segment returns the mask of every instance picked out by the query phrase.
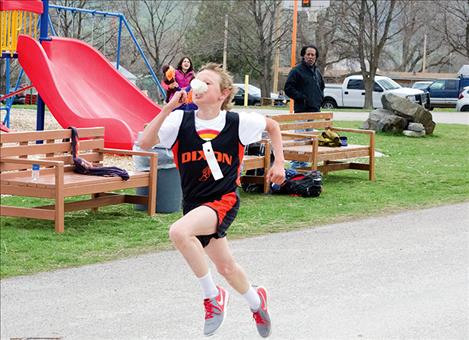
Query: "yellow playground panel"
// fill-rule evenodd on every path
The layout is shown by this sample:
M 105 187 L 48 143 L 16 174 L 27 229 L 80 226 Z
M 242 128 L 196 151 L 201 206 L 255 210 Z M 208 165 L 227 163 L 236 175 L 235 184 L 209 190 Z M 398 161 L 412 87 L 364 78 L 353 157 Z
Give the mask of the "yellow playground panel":
M 38 22 L 42 9 L 42 3 L 39 1 L 22 1 L 0 0 L 0 47 L 1 53 L 8 53 L 12 54 L 16 53 L 18 37 L 21 33 L 37 39 L 38 32 Z M 36 2 L 35 7 L 30 4 L 35 2 Z M 24 6 L 26 2 L 30 6 Z

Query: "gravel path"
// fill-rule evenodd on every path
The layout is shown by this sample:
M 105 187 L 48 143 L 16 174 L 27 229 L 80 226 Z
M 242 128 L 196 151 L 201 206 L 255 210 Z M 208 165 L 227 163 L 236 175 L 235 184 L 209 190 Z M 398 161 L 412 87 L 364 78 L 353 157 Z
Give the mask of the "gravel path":
M 427 340 L 468 339 L 469 330 L 468 275 L 469 242 L 468 235 L 469 202 L 368 218 L 286 233 L 278 233 L 230 242 L 235 256 L 246 270 L 253 283 L 265 285 L 269 290 L 269 306 L 273 324 L 271 340 L 300 339 L 308 340 L 417 339 Z M 203 308 L 200 288 L 180 254 L 174 251 L 152 253 L 104 263 L 0 280 L 1 302 L 1 339 L 42 337 L 54 337 L 66 340 L 96 339 L 131 340 L 166 339 L 171 340 L 202 339 Z M 232 293 L 226 322 L 214 338 L 226 340 L 259 340 L 250 312 L 243 298 L 233 291 L 212 267 L 216 283 L 224 286 Z

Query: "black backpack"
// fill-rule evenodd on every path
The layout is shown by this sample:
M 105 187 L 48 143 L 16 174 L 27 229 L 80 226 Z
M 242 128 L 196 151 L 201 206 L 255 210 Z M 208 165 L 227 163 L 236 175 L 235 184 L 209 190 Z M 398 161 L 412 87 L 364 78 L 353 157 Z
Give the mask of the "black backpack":
M 272 193 L 277 194 L 286 194 L 294 196 L 309 197 L 317 197 L 321 194 L 322 190 L 322 180 L 320 172 L 316 170 L 314 170 L 303 174 L 299 173 L 291 175 L 287 173 L 285 182 L 280 186 L 272 187 Z
M 265 152 L 265 144 L 257 142 L 246 146 L 244 154 L 247 155 L 264 156 Z M 243 191 L 248 192 L 254 192 L 263 193 L 264 189 L 263 184 L 247 183 L 242 183 L 241 187 L 242 187 Z M 257 176 L 264 176 L 264 168 L 259 168 L 257 169 L 246 170 L 246 175 Z M 271 165 L 274 160 L 273 150 L 271 152 Z

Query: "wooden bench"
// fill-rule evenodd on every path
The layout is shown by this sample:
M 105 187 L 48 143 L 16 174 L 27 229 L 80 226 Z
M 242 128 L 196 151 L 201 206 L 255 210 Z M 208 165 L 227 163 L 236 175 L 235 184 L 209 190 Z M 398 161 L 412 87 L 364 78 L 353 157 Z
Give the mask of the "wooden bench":
M 251 184 L 249 183 L 257 184 L 261 184 L 263 187 L 263 192 L 268 194 L 270 184 L 267 178 L 266 174 L 270 167 L 270 159 L 271 149 L 269 141 L 263 139 L 260 143 L 264 144 L 264 156 L 244 155 L 242 168 L 244 173 L 241 177 L 241 183 L 246 184 Z M 247 170 L 263 169 L 265 175 L 247 175 L 246 172 Z
M 64 231 L 64 212 L 88 209 L 96 211 L 98 207 L 103 206 L 123 203 L 144 204 L 148 205 L 148 215 L 155 215 L 156 198 L 157 154 L 150 152 L 141 152 L 104 148 L 104 128 L 77 128 L 80 139 L 78 156 L 89 161 L 96 165 L 102 165 L 104 154 L 138 155 L 150 157 L 150 172 L 129 172 L 130 178 L 126 182 L 119 177 L 90 176 L 74 173 L 71 152 L 71 130 L 67 129 L 40 131 L 10 132 L 0 134 L 0 194 L 45 198 L 53 199 L 56 204 L 31 208 L 0 205 L 0 215 L 50 220 L 55 221 L 55 230 L 60 233 Z M 149 187 L 149 197 L 116 193 L 112 191 L 138 187 Z M 90 199 L 73 202 L 65 202 L 64 198 L 80 195 L 91 195 Z M 40 175 L 37 180 L 33 180 L 31 174 L 32 164 L 40 164 Z M 36 141 L 43 141 L 38 145 Z
M 324 174 L 333 171 L 347 169 L 351 169 L 364 170 L 369 172 L 369 180 L 375 180 L 375 160 L 374 156 L 375 140 L 375 131 L 367 130 L 333 127 L 333 113 L 329 112 L 320 113 L 302 113 L 275 115 L 269 116 L 280 124 L 280 128 L 282 132 L 284 155 L 286 160 L 302 161 L 311 163 L 311 167 L 298 169 L 303 171 L 312 170 L 319 170 Z M 322 131 L 317 129 L 324 129 L 329 128 L 333 131 L 341 133 L 354 133 L 365 134 L 369 136 L 369 141 L 367 145 L 358 145 L 348 144 L 348 146 L 335 147 L 319 146 L 319 141 L 318 136 Z M 368 163 L 359 162 L 353 161 L 358 158 L 368 158 Z M 315 129 L 312 131 L 296 132 L 305 129 Z

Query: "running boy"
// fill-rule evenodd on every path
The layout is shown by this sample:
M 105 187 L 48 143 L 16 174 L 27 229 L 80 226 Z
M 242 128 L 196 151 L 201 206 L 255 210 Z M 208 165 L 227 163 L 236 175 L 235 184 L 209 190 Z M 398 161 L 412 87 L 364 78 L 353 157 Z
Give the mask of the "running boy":
M 210 273 L 205 254 L 212 260 L 218 271 L 236 291 L 245 298 L 253 314 L 259 334 L 263 337 L 269 337 L 271 330 L 271 323 L 267 308 L 267 293 L 265 288 L 251 286 L 243 269 L 233 258 L 226 236 L 226 232 L 237 214 L 239 206 L 239 198 L 236 192 L 242 160 L 245 145 L 259 141 L 264 130 L 269 133 L 275 156 L 275 162 L 267 174 L 269 181 L 280 184 L 285 180 L 284 161 L 280 129 L 276 122 L 257 114 L 237 113 L 228 111 L 236 91 L 233 85 L 232 77 L 219 64 L 209 63 L 201 69 L 196 78 L 207 85 L 204 93 L 194 93 L 193 100 L 199 109 L 195 112 L 178 110 L 171 112 L 183 101 L 186 94 L 182 91 L 176 93 L 170 101 L 145 129 L 139 143 L 144 150 L 158 144 L 173 150 L 175 162 L 180 172 L 183 195 L 183 216 L 170 227 L 169 236 L 174 245 L 183 256 L 200 283 L 204 297 L 205 317 L 204 334 L 208 336 L 213 334 L 221 325 L 225 317 L 229 295 L 225 289 L 215 284 Z

